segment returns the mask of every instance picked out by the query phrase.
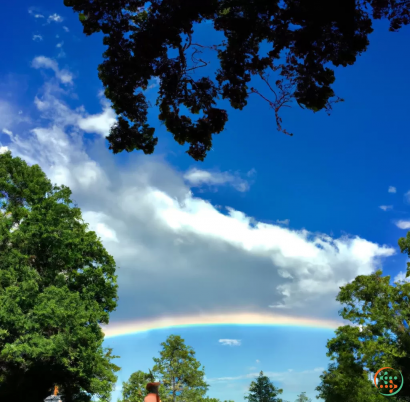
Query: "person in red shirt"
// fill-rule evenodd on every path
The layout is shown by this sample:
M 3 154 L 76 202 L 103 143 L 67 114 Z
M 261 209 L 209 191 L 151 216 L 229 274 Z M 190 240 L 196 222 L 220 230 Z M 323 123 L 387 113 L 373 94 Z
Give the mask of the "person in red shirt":
M 160 383 L 161 382 L 153 382 L 147 384 L 146 388 L 148 391 L 149 392 L 147 396 L 145 397 L 144 402 L 161 402 L 158 391 Z

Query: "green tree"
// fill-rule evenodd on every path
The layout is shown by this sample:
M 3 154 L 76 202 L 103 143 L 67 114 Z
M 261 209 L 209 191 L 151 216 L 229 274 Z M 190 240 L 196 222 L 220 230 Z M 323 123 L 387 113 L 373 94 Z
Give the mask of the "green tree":
M 203 160 L 212 146 L 212 136 L 222 132 L 228 119 L 227 111 L 218 107 L 217 99 L 228 100 L 232 108 L 241 110 L 247 105 L 249 96 L 254 94 L 266 100 L 274 112 L 278 129 L 290 135 L 281 125 L 279 110 L 292 102 L 315 112 L 323 109 L 329 112 L 334 102 L 340 100 L 331 88 L 336 78 L 332 66 L 353 65 L 360 54 L 366 51 L 372 31 L 372 19 L 387 18 L 390 22 L 390 31 L 396 31 L 409 22 L 410 2 L 399 0 L 324 0 L 282 1 L 204 0 L 193 2 L 189 0 L 119 0 L 105 1 L 83 0 L 64 0 L 64 4 L 78 13 L 86 35 L 102 31 L 107 48 L 103 55 L 105 60 L 99 67 L 99 76 L 118 116 L 118 123 L 112 127 L 108 140 L 114 153 L 136 150 L 149 154 L 153 152 L 158 140 L 154 135 L 156 130 L 148 124 L 149 104 L 144 93 L 148 89 L 150 80 L 156 78 L 160 83 L 157 104 L 160 110 L 159 119 L 179 144 L 189 143 L 188 154 L 196 160 Z M 220 43 L 199 43 L 194 33 L 196 26 L 207 20 L 213 23 L 214 29 L 222 34 Z M 219 65 L 210 78 L 210 52 L 215 52 Z M 266 86 L 262 89 L 255 89 L 253 82 Z
M 148 382 L 153 382 L 154 380 L 152 373 L 146 373 L 140 370 L 139 371 L 132 373 L 127 382 L 123 382 L 122 389 L 122 398 L 123 402 L 142 402 L 147 394 L 146 386 Z
M 155 375 L 159 377 L 161 382 L 160 393 L 161 401 L 166 402 L 170 401 L 175 402 L 180 401 L 199 402 L 206 394 L 208 386 L 204 380 L 204 368 L 200 369 L 201 364 L 195 359 L 195 351 L 190 347 L 185 345 L 184 340 L 179 336 L 175 335 L 171 335 L 160 345 L 164 348 L 160 352 L 160 357 L 153 359 L 155 364 L 152 370 Z
M 296 400 L 294 401 L 297 402 L 311 402 L 311 399 L 306 396 L 306 392 L 303 392 L 299 395 L 298 395 Z
M 9 152 L 0 154 L 0 401 L 40 402 L 51 393 L 55 384 L 59 385 L 65 402 L 90 401 L 93 395 L 107 402 L 116 380 L 114 372 L 120 369 L 113 364 L 111 350 L 102 347 L 104 337 L 100 325 L 109 323 L 109 313 L 115 309 L 117 300 L 117 290 L 114 259 L 107 252 L 94 232 L 87 230 L 87 225 L 83 222 L 80 209 L 72 205 L 70 188 L 53 186 L 38 165 L 29 166 L 19 158 L 15 158 Z
M 275 387 L 268 377 L 263 374 L 262 370 L 256 380 L 251 383 L 249 389 L 249 394 L 244 398 L 250 402 L 282 402 L 282 399 L 277 396 L 282 394 L 283 390 Z
M 343 384 L 349 383 L 348 375 L 355 373 L 357 377 L 365 368 L 371 373 L 375 373 L 382 367 L 391 367 L 401 371 L 404 378 L 403 387 L 396 397 L 397 401 L 410 400 L 410 333 L 408 325 L 410 321 L 410 283 L 402 282 L 390 284 L 390 276 L 382 276 L 381 270 L 367 276 L 359 276 L 352 282 L 341 288 L 337 300 L 346 306 L 339 313 L 344 319 L 352 322 L 353 326 L 349 325 L 339 327 L 336 331 L 336 336 L 327 343 L 328 355 L 332 360 L 337 362 L 338 366 L 331 366 L 330 374 L 326 374 L 323 378 L 324 382 L 321 386 L 321 392 L 335 392 L 336 386 L 343 389 Z M 399 245 L 402 252 L 410 256 L 410 231 L 405 238 L 399 239 Z M 369 390 L 365 394 L 367 400 L 376 388 L 362 384 Z M 410 276 L 410 264 L 407 268 L 407 276 Z M 363 400 L 357 397 L 351 401 L 358 401 Z M 329 401 L 339 400 L 335 398 L 328 398 Z M 379 400 L 373 395 L 374 400 Z M 340 397 L 340 400 L 348 400 Z

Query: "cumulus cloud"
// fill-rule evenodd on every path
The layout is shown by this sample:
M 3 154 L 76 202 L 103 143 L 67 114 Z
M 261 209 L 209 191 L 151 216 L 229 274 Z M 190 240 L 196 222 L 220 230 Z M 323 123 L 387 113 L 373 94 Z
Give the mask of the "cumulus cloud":
M 84 131 L 90 133 L 96 133 L 104 137 L 108 136 L 111 127 L 116 121 L 116 115 L 110 105 L 105 101 L 103 101 L 103 110 L 100 114 L 90 115 L 83 117 L 79 118 L 78 122 L 78 126 Z
M 60 92 L 49 86 L 43 97 L 34 99 L 44 122 L 27 133 L 12 137 L 7 145 L 15 156 L 20 156 L 31 164 L 38 163 L 53 183 L 68 185 L 73 192 L 73 199 L 82 209 L 84 218 L 101 238 L 105 246 L 119 266 L 118 277 L 120 304 L 110 320 L 114 323 L 125 320 L 149 318 L 168 315 L 249 312 L 268 312 L 269 306 L 286 308 L 289 315 L 334 319 L 340 306 L 335 301 L 339 288 L 359 275 L 369 274 L 379 267 L 382 259 L 393 254 L 393 249 L 356 236 L 333 238 L 324 234 L 294 229 L 256 221 L 241 211 L 226 207 L 219 209 L 206 200 L 192 196 L 191 187 L 216 178 L 193 170 L 184 176 L 156 155 L 146 156 L 140 153 L 130 154 L 130 162 L 126 165 L 118 163 L 118 158 L 107 151 L 103 136 L 111 123 L 104 110 L 92 119 L 83 108 L 71 109 L 58 97 Z M 83 131 L 101 133 L 91 142 L 84 143 Z M 152 296 L 150 284 L 156 283 L 156 297 L 153 303 L 146 303 Z M 226 176 L 218 172 L 216 181 L 220 184 Z M 44 61 L 38 65 L 49 65 Z
M 396 193 L 397 191 L 396 187 L 392 186 L 389 186 L 388 188 L 388 192 L 391 193 Z
M 240 192 L 244 192 L 248 191 L 250 187 L 249 182 L 243 179 L 237 174 L 233 174 L 229 172 L 208 171 L 195 168 L 192 168 L 184 175 L 184 179 L 193 187 L 200 187 L 205 185 L 212 186 L 230 185 Z
M 71 84 L 73 79 L 72 75 L 69 71 L 64 69 L 60 70 L 56 61 L 46 57 L 43 56 L 39 56 L 34 59 L 32 63 L 32 67 L 38 69 L 44 68 L 45 69 L 49 69 L 53 70 L 57 78 L 64 84 Z
M 55 13 L 49 16 L 47 21 L 50 22 L 56 22 L 58 23 L 63 21 L 63 18 L 59 15 Z
M 32 38 L 33 41 L 42 41 L 43 39 L 42 35 L 36 34 L 34 34 Z
M 219 342 L 220 343 L 223 345 L 230 346 L 239 346 L 241 345 L 241 341 L 237 339 L 220 339 Z
M 1 154 L 5 153 L 9 150 L 7 146 L 0 146 L 0 154 Z
M 393 209 L 393 206 L 391 205 L 381 205 L 379 208 L 383 210 L 384 211 L 385 211 Z
M 396 226 L 401 229 L 410 229 L 410 221 L 402 220 L 400 220 L 396 222 Z

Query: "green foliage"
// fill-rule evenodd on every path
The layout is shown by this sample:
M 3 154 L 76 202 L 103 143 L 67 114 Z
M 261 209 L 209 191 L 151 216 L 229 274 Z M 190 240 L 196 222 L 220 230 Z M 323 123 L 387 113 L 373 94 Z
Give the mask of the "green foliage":
M 364 370 L 365 366 L 371 373 L 376 373 L 381 367 L 391 367 L 401 371 L 404 378 L 403 388 L 395 397 L 395 401 L 405 401 L 410 400 L 410 333 L 408 325 L 410 321 L 410 283 L 403 283 L 390 284 L 390 276 L 383 277 L 381 270 L 375 273 L 367 276 L 359 276 L 351 283 L 341 288 L 337 300 L 346 306 L 339 313 L 344 319 L 352 322 L 355 326 L 341 326 L 336 331 L 336 337 L 328 341 L 328 356 L 338 363 L 330 366 L 328 371 L 322 377 L 322 382 L 318 389 L 322 397 L 329 402 L 347 401 L 358 402 L 363 400 L 372 401 L 382 401 L 376 393 L 376 389 L 366 377 Z M 399 243 L 402 252 L 409 254 L 410 236 L 408 233 L 406 238 L 400 238 Z M 408 275 L 410 269 L 408 264 Z
M 117 300 L 117 290 L 114 259 L 107 252 L 94 232 L 87 230 L 87 226 L 82 220 L 80 209 L 72 205 L 70 188 L 53 186 L 37 164 L 30 167 L 20 158 L 15 158 L 9 152 L 0 155 L 0 386 L 0 400 L 26 402 L 41 401 L 50 394 L 55 384 L 59 385 L 65 402 L 90 401 L 92 394 L 107 402 L 116 379 L 115 373 L 119 368 L 113 364 L 111 350 L 103 350 L 102 345 L 104 337 L 99 324 L 108 323 L 109 313 L 115 309 Z
M 207 392 L 208 386 L 204 380 L 204 368 L 200 369 L 201 364 L 196 360 L 194 350 L 190 347 L 185 345 L 184 341 L 180 336 L 172 335 L 160 345 L 164 348 L 160 352 L 160 357 L 153 359 L 155 363 L 152 371 L 160 377 L 161 384 L 160 389 L 160 397 L 162 402 L 177 401 L 181 401 L 200 402 Z
M 179 144 L 189 143 L 188 154 L 196 160 L 203 160 L 212 146 L 213 136 L 223 131 L 228 118 L 226 110 L 217 107 L 218 98 L 228 100 L 232 108 L 241 110 L 247 105 L 249 94 L 256 94 L 267 101 L 274 112 L 278 129 L 290 135 L 282 126 L 278 111 L 293 101 L 314 112 L 324 109 L 329 112 L 336 98 L 332 86 L 335 80 L 333 66 L 345 66 L 354 64 L 358 56 L 367 49 L 369 36 L 372 31 L 372 19 L 388 18 L 390 22 L 390 30 L 395 31 L 410 22 L 410 2 L 398 0 L 328 0 L 280 1 L 204 0 L 193 2 L 189 0 L 116 0 L 106 1 L 84 0 L 64 0 L 64 4 L 79 14 L 86 36 L 102 31 L 107 49 L 103 55 L 105 60 L 99 67 L 99 76 L 106 88 L 105 94 L 112 102 L 119 119 L 108 138 L 112 152 L 141 150 L 145 153 L 152 153 L 158 141 L 148 123 L 148 103 L 144 94 L 150 79 L 158 78 L 160 82 L 157 104 L 160 110 L 159 119 Z M 215 30 L 224 34 L 221 42 L 212 44 L 198 43 L 194 36 L 195 26 L 207 20 L 212 21 Z M 209 70 L 207 57 L 200 54 L 206 50 L 217 53 L 219 64 L 214 79 L 209 78 Z M 266 88 L 260 92 L 253 87 L 251 81 L 254 77 L 262 79 Z M 269 72 L 276 77 L 269 83 Z M 186 109 L 192 116 L 183 114 Z M 198 119 L 192 120 L 200 112 Z
M 306 396 L 306 392 L 303 392 L 299 395 L 298 394 L 297 400 L 296 398 L 295 402 L 312 402 L 311 399 Z
M 282 402 L 282 399 L 279 398 L 278 395 L 282 394 L 283 390 L 275 387 L 272 383 L 268 377 L 263 374 L 262 370 L 256 380 L 251 383 L 249 389 L 249 394 L 244 398 L 250 402 Z
M 146 387 L 147 383 L 155 381 L 151 373 L 146 373 L 139 370 L 139 371 L 132 373 L 128 381 L 123 382 L 122 393 L 122 400 L 125 402 L 143 402 L 145 397 L 148 393 Z

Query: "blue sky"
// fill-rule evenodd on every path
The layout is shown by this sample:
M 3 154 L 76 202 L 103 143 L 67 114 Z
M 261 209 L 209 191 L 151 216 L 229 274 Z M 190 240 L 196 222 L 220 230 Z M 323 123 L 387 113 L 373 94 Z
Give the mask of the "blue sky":
M 111 324 L 179 315 L 250 312 L 336 320 L 339 307 L 334 300 L 339 287 L 360 274 L 369 274 L 379 267 L 393 279 L 402 277 L 408 259 L 398 251 L 397 241 L 410 227 L 410 185 L 407 172 L 409 79 L 410 58 L 406 52 L 410 30 L 406 27 L 399 33 L 389 33 L 386 23 L 376 23 L 369 49 L 353 67 L 337 69 L 336 93 L 346 101 L 335 105 L 332 115 L 316 114 L 293 107 L 282 112 L 284 126 L 295 134 L 292 138 L 277 132 L 272 111 L 265 102 L 255 96 L 243 111 L 230 111 L 226 131 L 215 137 L 213 148 L 204 163 L 194 162 L 156 120 L 157 112 L 154 108 L 149 119 L 157 129 L 159 144 L 155 155 L 145 156 L 139 153 L 112 155 L 104 138 L 116 117 L 101 94 L 102 86 L 96 74 L 103 50 L 101 36 L 84 37 L 78 17 L 61 2 L 43 1 L 36 3 L 23 1 L 6 4 L 0 17 L 5 37 L 0 46 L 0 150 L 7 148 L 30 163 L 38 163 L 54 183 L 68 185 L 73 191 L 73 198 L 83 210 L 84 218 L 99 235 L 119 266 L 120 302 Z M 119 384 L 135 370 L 148 368 L 160 349 L 160 345 L 170 333 L 178 333 L 195 349 L 210 382 L 209 396 L 240 401 L 253 375 L 262 369 L 284 390 L 284 398 L 291 401 L 303 390 L 313 399 L 320 372 L 327 364 L 325 345 L 333 331 L 323 329 L 221 326 L 152 331 L 142 334 L 106 339 L 120 358 Z M 215 38 L 211 25 L 205 24 L 197 29 L 198 40 L 211 41 Z M 239 340 L 235 346 L 224 345 L 219 339 Z M 154 85 L 147 96 L 154 101 L 156 89 Z M 113 395 L 114 402 L 119 394 L 118 389 Z

